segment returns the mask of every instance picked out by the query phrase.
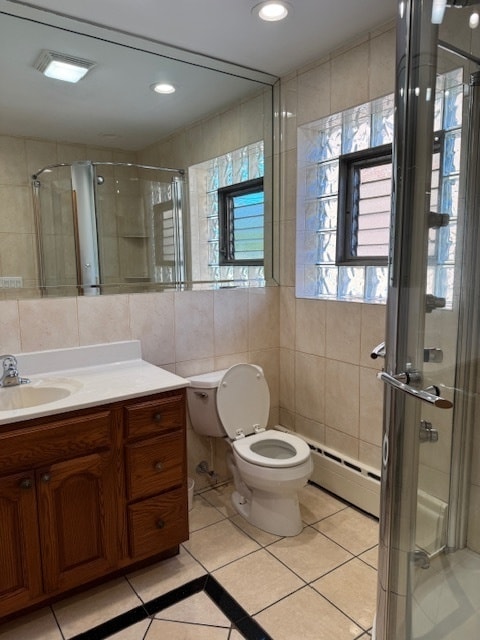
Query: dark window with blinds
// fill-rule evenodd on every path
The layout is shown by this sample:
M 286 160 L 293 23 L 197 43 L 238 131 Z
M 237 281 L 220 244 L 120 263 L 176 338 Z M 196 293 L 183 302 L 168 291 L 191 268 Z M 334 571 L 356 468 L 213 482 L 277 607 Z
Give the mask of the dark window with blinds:
M 219 265 L 263 265 L 264 259 L 264 201 L 263 178 L 259 178 L 218 189 L 219 219 L 220 245 L 219 250 Z
M 341 265 L 386 265 L 388 261 L 391 207 L 392 177 L 391 144 L 341 156 L 339 168 L 339 196 L 337 234 L 337 247 L 336 264 Z

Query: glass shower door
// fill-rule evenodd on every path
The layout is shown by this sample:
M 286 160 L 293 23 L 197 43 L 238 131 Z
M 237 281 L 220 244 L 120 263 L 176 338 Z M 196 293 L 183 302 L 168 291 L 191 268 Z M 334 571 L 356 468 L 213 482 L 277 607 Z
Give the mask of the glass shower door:
M 460 40 L 471 50 L 478 35 L 471 36 L 466 11 L 448 9 L 440 32 L 432 20 L 433 0 L 412 0 L 398 4 L 396 115 L 394 154 L 394 211 L 387 318 L 387 357 L 382 378 L 386 384 L 384 421 L 379 579 L 376 640 L 472 640 L 480 637 L 479 559 L 476 554 L 480 549 L 477 518 L 469 516 L 469 491 L 479 473 L 471 475 L 470 455 L 475 438 L 476 364 L 478 357 L 479 311 L 475 288 L 480 283 L 478 203 L 477 189 L 480 184 L 478 125 L 480 109 L 475 87 L 465 90 L 476 59 L 459 55 L 458 48 L 441 39 L 457 33 L 460 14 L 468 25 Z

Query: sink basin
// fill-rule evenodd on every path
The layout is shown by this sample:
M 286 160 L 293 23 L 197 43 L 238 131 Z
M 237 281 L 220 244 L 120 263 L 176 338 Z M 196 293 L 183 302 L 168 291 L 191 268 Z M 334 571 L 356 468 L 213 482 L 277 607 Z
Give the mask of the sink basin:
M 81 387 L 79 383 L 74 381 L 56 380 L 48 380 L 38 381 L 17 386 L 0 388 L 0 411 L 9 411 L 30 408 L 54 402 L 65 398 L 69 396 Z

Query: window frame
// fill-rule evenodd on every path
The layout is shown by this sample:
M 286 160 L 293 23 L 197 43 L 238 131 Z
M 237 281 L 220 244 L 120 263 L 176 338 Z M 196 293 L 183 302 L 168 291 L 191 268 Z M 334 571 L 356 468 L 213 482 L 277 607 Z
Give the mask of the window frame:
M 342 155 L 339 157 L 337 230 L 336 247 L 336 266 L 388 266 L 388 253 L 384 256 L 357 256 L 353 253 L 356 223 L 358 219 L 358 183 L 355 179 L 361 169 L 392 163 L 392 144 L 385 144 Z
M 219 266 L 264 266 L 264 255 L 261 260 L 251 259 L 240 260 L 235 258 L 235 242 L 233 236 L 233 200 L 236 196 L 262 192 L 264 195 L 264 177 L 259 177 L 223 187 L 218 189 L 218 210 L 219 232 Z

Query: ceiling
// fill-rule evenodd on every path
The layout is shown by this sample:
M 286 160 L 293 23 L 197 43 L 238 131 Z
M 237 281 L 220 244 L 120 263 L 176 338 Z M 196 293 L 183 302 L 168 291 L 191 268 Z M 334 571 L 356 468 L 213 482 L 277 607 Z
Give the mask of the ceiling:
M 281 76 L 313 60 L 317 59 L 358 35 L 395 17 L 397 0 L 289 0 L 292 10 L 286 20 L 278 23 L 264 23 L 250 12 L 259 0 L 134 0 L 44 0 L 29 4 L 145 37 L 269 73 L 277 76 Z
M 30 3 L 13 0 L 0 0 L 0 76 L 3 82 L 0 97 L 0 133 L 127 149 L 141 149 L 189 123 L 219 112 L 243 97 L 257 92 L 264 84 L 271 85 L 276 78 L 319 58 L 357 35 L 393 19 L 397 0 L 289 0 L 293 8 L 283 23 L 264 23 L 250 12 L 257 0 L 134 0 L 46 0 Z M 95 61 L 97 65 L 85 79 L 74 85 L 46 78 L 33 68 L 33 63 L 43 48 Z M 179 89 L 170 96 L 159 96 L 150 90 L 150 84 L 160 81 L 173 82 Z M 230 67 L 221 60 L 262 72 L 258 73 Z M 195 52 L 217 59 L 206 63 L 190 52 Z M 158 42 L 183 49 L 183 53 L 160 46 Z M 68 16 L 84 22 L 71 24 Z M 114 33 L 100 27 L 114 28 Z

